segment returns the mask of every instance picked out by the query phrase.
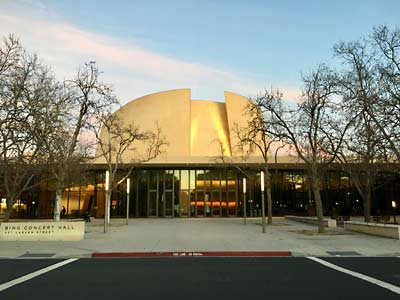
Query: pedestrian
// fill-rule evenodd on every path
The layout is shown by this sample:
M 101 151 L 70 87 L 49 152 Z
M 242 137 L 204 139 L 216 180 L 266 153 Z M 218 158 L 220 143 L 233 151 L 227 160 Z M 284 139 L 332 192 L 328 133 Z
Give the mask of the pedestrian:
M 89 211 L 86 210 L 83 215 L 85 223 L 86 222 L 90 222 L 90 216 Z
M 65 217 L 66 213 L 66 209 L 65 206 L 62 206 L 61 214 L 61 218 Z

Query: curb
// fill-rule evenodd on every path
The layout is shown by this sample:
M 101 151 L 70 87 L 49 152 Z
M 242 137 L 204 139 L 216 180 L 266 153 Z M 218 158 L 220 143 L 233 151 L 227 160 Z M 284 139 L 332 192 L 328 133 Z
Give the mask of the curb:
M 92 258 L 133 258 L 156 257 L 288 257 L 292 256 L 291 251 L 212 251 L 202 252 L 198 251 L 196 252 L 114 252 L 102 253 L 100 252 L 92 253 Z

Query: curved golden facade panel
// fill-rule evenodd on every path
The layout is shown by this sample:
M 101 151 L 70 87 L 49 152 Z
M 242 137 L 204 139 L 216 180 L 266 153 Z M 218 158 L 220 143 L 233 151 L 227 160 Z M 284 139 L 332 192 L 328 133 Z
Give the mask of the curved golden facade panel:
M 123 124 L 133 124 L 143 130 L 154 130 L 157 121 L 168 144 L 163 154 L 149 163 L 188 163 L 211 162 L 223 152 L 226 157 L 241 155 L 235 151 L 236 138 L 232 131 L 234 124 L 245 125 L 247 120 L 243 115 L 243 109 L 250 100 L 242 96 L 229 92 L 225 92 L 225 103 L 206 100 L 191 100 L 190 89 L 179 89 L 150 94 L 131 101 L 115 112 Z M 127 150 L 123 157 L 124 163 L 132 162 L 135 155 L 145 152 L 145 146 L 137 146 L 135 152 Z M 104 160 L 100 158 L 96 162 L 104 164 Z M 102 132 L 100 137 L 105 138 L 106 133 Z
M 225 156 L 231 156 L 231 148 L 225 103 L 214 102 L 202 100 L 191 100 L 191 156 L 214 156 L 221 155 L 222 151 Z
M 238 139 L 233 130 L 236 124 L 240 127 L 246 127 L 248 122 L 244 112 L 246 107 L 250 101 L 249 99 L 243 96 L 230 92 L 224 91 L 225 99 L 225 103 L 227 114 L 228 126 L 230 129 L 229 134 L 232 147 L 233 145 L 232 152 L 232 156 L 240 156 L 243 154 L 238 151 L 236 146 L 238 142 Z

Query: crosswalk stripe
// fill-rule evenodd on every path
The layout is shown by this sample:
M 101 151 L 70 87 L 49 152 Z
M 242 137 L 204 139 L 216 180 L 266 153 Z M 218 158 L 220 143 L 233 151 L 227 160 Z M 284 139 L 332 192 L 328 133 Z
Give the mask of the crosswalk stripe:
M 390 284 L 380 280 L 360 273 L 346 269 L 344 268 L 328 262 L 324 260 L 314 257 L 306 257 L 309 259 L 321 264 L 325 266 L 333 269 L 350 275 L 363 280 L 379 286 L 389 290 L 395 293 L 400 294 L 400 287 Z
M 68 259 L 55 264 L 39 270 L 20 277 L 2 284 L 0 286 L 0 292 L 18 284 L 22 283 L 31 279 L 58 268 L 75 261 L 79 259 L 75 258 L 71 258 L 73 259 Z

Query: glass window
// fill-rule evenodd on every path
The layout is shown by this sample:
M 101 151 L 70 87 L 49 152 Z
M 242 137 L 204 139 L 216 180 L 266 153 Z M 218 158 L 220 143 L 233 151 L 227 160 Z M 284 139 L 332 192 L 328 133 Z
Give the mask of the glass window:
M 180 173 L 180 188 L 181 190 L 185 190 L 189 189 L 189 170 L 181 170 Z
M 173 178 L 174 174 L 173 170 L 168 170 L 166 171 L 165 172 L 165 189 L 168 190 L 172 190 L 173 186 Z
M 148 210 L 149 216 L 156 216 L 157 214 L 157 192 L 149 192 L 149 212 Z
M 228 170 L 226 174 L 227 176 L 227 189 L 235 189 L 236 187 L 236 175 L 234 171 L 230 170 Z
M 156 190 L 157 188 L 157 172 L 155 171 L 151 172 L 150 173 L 150 178 L 149 182 L 150 186 L 149 186 L 151 190 Z
M 189 189 L 194 189 L 195 187 L 196 175 L 195 170 L 190 170 L 190 184 Z
M 187 190 L 182 190 L 180 191 L 179 204 L 179 208 L 180 216 L 188 216 L 189 214 L 189 191 Z
M 197 170 L 196 173 L 196 188 L 199 190 L 204 190 L 204 184 L 205 174 L 203 170 Z

